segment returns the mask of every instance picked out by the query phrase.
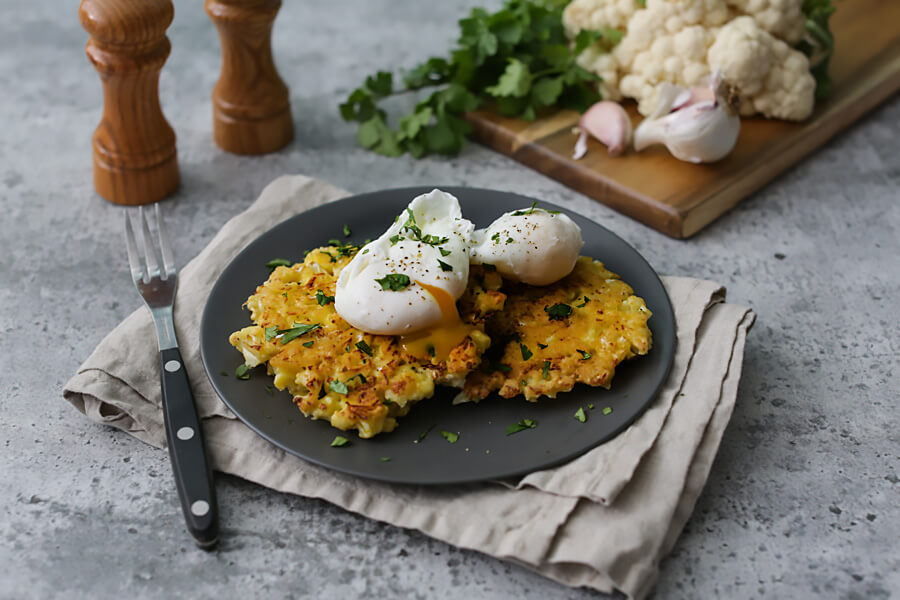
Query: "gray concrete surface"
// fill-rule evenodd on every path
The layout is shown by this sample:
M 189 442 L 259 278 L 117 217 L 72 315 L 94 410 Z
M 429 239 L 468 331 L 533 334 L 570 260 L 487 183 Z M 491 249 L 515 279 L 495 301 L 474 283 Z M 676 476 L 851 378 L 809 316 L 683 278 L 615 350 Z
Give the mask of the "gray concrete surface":
M 692 240 L 674 241 L 474 144 L 456 159 L 384 159 L 356 148 L 354 131 L 339 120 L 335 105 L 366 75 L 384 66 L 403 65 L 448 47 L 458 18 L 475 0 L 429 3 L 412 0 L 351 0 L 327 3 L 287 2 L 276 24 L 276 62 L 291 88 L 298 139 L 284 152 L 260 158 L 233 157 L 211 143 L 209 94 L 218 72 L 218 40 L 199 3 L 180 1 L 169 34 L 174 48 L 160 80 L 164 110 L 177 131 L 183 186 L 169 206 L 177 256 L 182 263 L 201 249 L 227 218 L 246 207 L 269 180 L 283 173 L 308 173 L 357 192 L 400 185 L 452 183 L 508 189 L 564 204 L 591 216 L 632 242 L 661 273 L 711 278 L 728 285 L 730 300 L 754 306 L 760 317 L 749 339 L 739 401 L 705 491 L 673 554 L 662 564 L 657 598 L 886 598 L 900 595 L 900 435 L 898 431 L 898 322 L 895 313 L 900 277 L 900 100 L 895 98 Z M 321 502 L 283 495 L 225 476 L 218 481 L 224 536 L 217 553 L 195 551 L 182 528 L 166 454 L 79 416 L 60 396 L 62 385 L 104 335 L 140 304 L 129 280 L 122 244 L 120 211 L 94 195 L 91 183 L 90 135 L 100 116 L 100 81 L 82 53 L 86 36 L 77 23 L 75 3 L 4 1 L 0 32 L 0 125 L 0 342 L 2 346 L 0 433 L 0 598 L 198 597 L 347 598 L 592 598 L 598 594 L 562 587 L 518 567 L 355 516 Z

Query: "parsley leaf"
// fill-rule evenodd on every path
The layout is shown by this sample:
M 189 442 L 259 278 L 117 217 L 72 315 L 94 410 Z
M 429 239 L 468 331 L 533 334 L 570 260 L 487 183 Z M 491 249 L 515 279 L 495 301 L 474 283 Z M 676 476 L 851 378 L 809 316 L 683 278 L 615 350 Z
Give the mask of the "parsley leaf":
M 286 259 L 277 258 L 269 261 L 264 265 L 272 269 L 273 269 L 279 266 L 284 266 L 289 267 L 292 263 Z
M 542 377 L 545 381 L 549 379 L 549 371 L 551 366 L 551 362 L 548 360 L 544 362 L 544 363 L 542 371 Z
M 537 344 L 540 349 L 545 349 L 549 346 L 547 344 L 539 343 Z
M 387 462 L 391 461 L 391 457 L 385 456 L 381 457 L 379 459 L 380 462 Z
M 436 425 L 432 424 L 425 430 L 420 434 L 416 440 L 414 440 L 414 443 L 418 443 L 424 440 L 430 432 L 435 426 Z
M 531 85 L 531 80 L 532 76 L 528 67 L 525 63 L 516 58 L 510 58 L 508 63 L 503 73 L 500 77 L 496 85 L 485 88 L 485 91 L 492 96 L 499 97 L 507 96 L 520 97 L 527 95 Z
M 265 341 L 269 341 L 275 337 L 278 333 L 278 327 L 273 325 L 265 328 Z
M 332 441 L 330 445 L 332 447 L 342 447 L 347 445 L 351 442 L 348 439 L 342 436 L 338 435 Z
M 350 236 L 352 232 L 350 227 L 346 224 L 344 224 L 342 228 L 342 231 L 345 237 L 350 237 Z
M 523 360 L 527 360 L 531 358 L 533 354 L 524 344 L 520 343 L 519 343 L 521 354 Z
M 364 341 L 360 341 L 355 344 L 357 349 L 371 357 L 374 356 L 372 348 Z
M 437 261 L 442 271 L 446 272 L 448 271 L 452 271 L 453 267 L 449 264 L 439 259 L 437 259 Z
M 527 429 L 532 429 L 536 427 L 538 423 L 537 420 L 529 419 L 526 418 L 516 423 L 511 425 L 506 428 L 506 435 L 508 436 L 523 431 Z
M 322 306 L 335 301 L 335 297 L 326 295 L 322 290 L 317 290 L 315 297 L 319 306 Z
M 608 415 L 612 413 L 613 411 L 614 410 L 610 407 L 604 407 L 602 410 L 602 414 L 604 415 Z
M 312 340 L 305 342 L 302 343 L 303 346 L 308 348 L 313 346 L 314 345 L 314 341 Z
M 329 384 L 329 388 L 334 392 L 338 394 L 345 395 L 348 393 L 348 389 L 345 383 L 338 380 L 332 380 Z
M 458 434 L 442 429 L 441 428 L 440 433 L 449 443 L 456 443 L 459 437 Z
M 586 422 L 587 418 L 584 410 L 583 407 L 579 407 L 579 409 L 575 412 L 574 417 L 574 418 L 582 423 Z
M 235 370 L 235 374 L 236 378 L 243 380 L 248 380 L 250 377 L 250 367 L 245 364 L 240 364 Z
M 438 248 L 440 253 L 442 257 L 445 257 L 451 254 L 451 251 L 447 250 L 446 250 L 443 248 Z
M 529 209 L 525 209 L 514 211 L 511 216 L 520 216 L 529 215 L 533 213 L 538 203 L 534 201 Z
M 320 327 L 318 324 L 295 324 L 293 328 L 276 330 L 278 335 L 282 335 L 281 340 L 282 345 L 284 345 L 303 335 Z
M 381 285 L 382 290 L 399 291 L 404 289 L 409 286 L 411 282 L 409 277 L 404 274 L 389 274 L 384 277 L 379 279 L 374 280 Z
M 544 311 L 548 313 L 550 320 L 563 320 L 572 314 L 572 308 L 568 304 L 557 303 L 549 307 L 544 307 Z
M 584 297 L 583 295 L 583 302 L 580 304 L 576 305 L 577 308 L 581 308 L 587 305 L 590 301 L 589 297 L 585 295 Z
M 586 360 L 590 359 L 592 355 L 589 353 L 585 351 L 580 349 L 576 349 L 576 351 L 582 356 L 581 360 Z

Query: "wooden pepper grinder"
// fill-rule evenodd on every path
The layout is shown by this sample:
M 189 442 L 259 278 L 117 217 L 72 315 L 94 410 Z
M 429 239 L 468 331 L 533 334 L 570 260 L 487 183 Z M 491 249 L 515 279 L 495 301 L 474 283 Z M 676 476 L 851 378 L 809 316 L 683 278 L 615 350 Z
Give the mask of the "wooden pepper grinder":
M 212 92 L 214 129 L 214 139 L 217 145 L 229 152 L 249 155 L 269 153 L 280 149 L 292 141 L 294 133 L 289 100 L 289 90 L 277 72 L 271 50 L 271 33 L 273 24 L 281 5 L 281 0 L 205 0 L 205 9 L 218 30 L 221 44 L 222 62 L 220 77 Z
M 174 191 L 179 183 L 174 132 L 162 113 L 159 101 L 158 86 L 159 73 L 169 54 L 171 45 L 165 33 L 173 18 L 174 11 L 171 0 L 82 0 L 79 11 L 80 21 L 91 37 L 86 46 L 86 54 L 99 73 L 103 85 L 104 97 L 103 115 L 93 137 L 94 184 L 98 193 L 111 202 L 129 205 L 147 204 L 160 200 Z

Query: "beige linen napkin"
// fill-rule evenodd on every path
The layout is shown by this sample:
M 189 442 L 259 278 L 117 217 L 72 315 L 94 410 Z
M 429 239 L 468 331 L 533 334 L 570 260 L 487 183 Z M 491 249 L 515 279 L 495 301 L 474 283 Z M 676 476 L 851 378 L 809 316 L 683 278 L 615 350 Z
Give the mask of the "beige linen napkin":
M 699 496 L 735 402 L 746 334 L 755 317 L 749 308 L 724 303 L 724 289 L 708 281 L 670 277 L 662 278 L 675 310 L 678 340 L 674 366 L 662 391 L 645 413 L 616 438 L 561 467 L 532 473 L 518 481 L 447 487 L 398 486 L 363 480 L 309 464 L 274 447 L 243 424 L 220 402 L 206 378 L 199 355 L 199 317 L 212 284 L 235 254 L 272 225 L 302 211 L 347 195 L 331 185 L 301 176 L 284 176 L 271 183 L 248 209 L 228 222 L 209 245 L 183 269 L 175 309 L 176 329 L 200 413 L 214 468 L 280 491 L 321 498 L 368 517 L 419 530 L 437 539 L 522 564 L 569 586 L 588 586 L 607 593 L 617 590 L 639 599 L 651 590 L 661 558 L 672 548 Z M 65 387 L 62 395 L 91 419 L 117 427 L 159 448 L 165 445 L 154 328 L 148 312 L 142 307 L 124 320 L 100 344 Z

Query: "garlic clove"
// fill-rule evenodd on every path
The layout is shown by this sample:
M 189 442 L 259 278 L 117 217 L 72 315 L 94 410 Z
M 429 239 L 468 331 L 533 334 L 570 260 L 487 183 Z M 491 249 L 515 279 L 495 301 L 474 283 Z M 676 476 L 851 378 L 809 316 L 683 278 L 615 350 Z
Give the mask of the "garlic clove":
M 613 156 L 621 155 L 630 143 L 632 136 L 632 127 L 630 119 L 624 109 L 617 103 L 609 101 L 601 101 L 590 107 L 580 118 L 578 126 L 582 133 L 577 142 L 573 156 L 576 160 L 584 155 L 587 149 L 585 132 L 589 134 L 607 146 L 609 154 Z
M 718 77 L 713 77 L 707 86 L 676 90 L 677 86 L 661 90 L 659 103 L 653 113 L 661 116 L 649 117 L 640 123 L 634 133 L 634 145 L 636 152 L 655 144 L 664 144 L 675 158 L 693 163 L 712 162 L 722 159 L 731 152 L 735 145 L 740 131 L 740 119 L 731 106 L 728 86 L 722 85 Z M 667 105 L 671 111 L 667 114 L 662 112 Z

